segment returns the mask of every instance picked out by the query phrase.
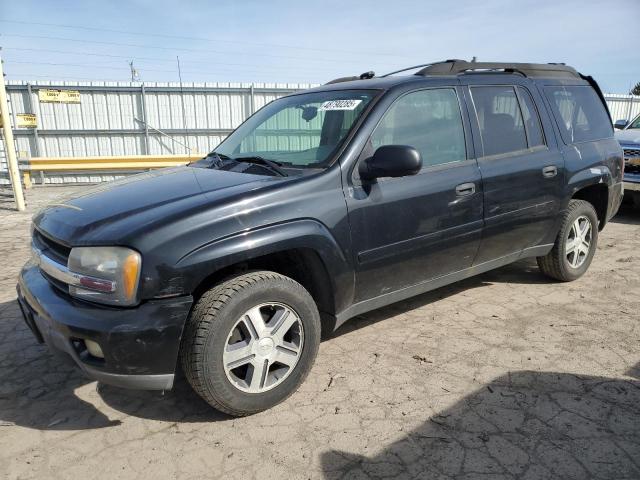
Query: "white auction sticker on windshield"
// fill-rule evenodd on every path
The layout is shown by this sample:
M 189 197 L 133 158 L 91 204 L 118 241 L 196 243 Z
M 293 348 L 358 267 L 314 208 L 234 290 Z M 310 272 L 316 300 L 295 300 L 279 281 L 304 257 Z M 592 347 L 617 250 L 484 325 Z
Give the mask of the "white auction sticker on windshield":
M 344 110 L 353 110 L 363 101 L 360 99 L 346 99 L 342 100 L 337 100 L 327 101 L 323 102 L 318 110 L 321 111 Z

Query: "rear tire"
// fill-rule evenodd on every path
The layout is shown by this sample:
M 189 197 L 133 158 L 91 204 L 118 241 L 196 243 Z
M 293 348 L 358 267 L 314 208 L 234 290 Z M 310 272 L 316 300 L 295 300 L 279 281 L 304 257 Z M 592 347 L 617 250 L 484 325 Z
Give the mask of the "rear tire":
M 540 269 L 545 275 L 560 281 L 572 281 L 581 277 L 589 268 L 597 247 L 598 233 L 598 220 L 596 212 L 591 203 L 583 200 L 571 200 L 565 213 L 562 222 L 561 227 L 551 251 L 545 257 L 537 257 L 537 262 Z
M 185 327 L 181 349 L 181 362 L 186 378 L 194 390 L 214 408 L 234 416 L 245 416 L 271 408 L 294 393 L 307 376 L 316 357 L 321 335 L 320 317 L 314 300 L 302 286 L 290 278 L 273 272 L 257 271 L 233 277 L 205 292 L 195 305 Z

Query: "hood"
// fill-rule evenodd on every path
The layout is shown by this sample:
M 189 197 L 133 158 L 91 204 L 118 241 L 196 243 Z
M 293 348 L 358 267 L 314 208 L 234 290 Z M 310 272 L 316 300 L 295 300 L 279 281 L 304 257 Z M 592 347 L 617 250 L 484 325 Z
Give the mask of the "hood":
M 615 137 L 620 143 L 629 144 L 638 144 L 640 147 L 640 129 L 634 129 L 629 129 L 617 131 L 615 133 Z
M 93 187 L 89 187 L 82 194 L 70 197 L 47 206 L 34 217 L 34 226 L 69 246 L 93 244 L 118 244 L 128 234 L 141 228 L 145 228 L 159 220 L 165 220 L 175 215 L 183 215 L 204 205 L 221 202 L 226 198 L 250 191 L 283 179 L 276 177 L 189 167 L 185 166 L 158 170 L 131 176 L 121 180 Z

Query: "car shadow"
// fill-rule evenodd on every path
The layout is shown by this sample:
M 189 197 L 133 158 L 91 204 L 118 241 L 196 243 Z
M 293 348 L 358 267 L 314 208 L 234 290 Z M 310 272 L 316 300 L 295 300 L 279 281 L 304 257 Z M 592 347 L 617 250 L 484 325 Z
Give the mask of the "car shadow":
M 553 283 L 554 281 L 541 273 L 534 258 L 527 258 L 488 272 L 422 294 L 355 317 L 349 320 L 328 337 L 331 338 L 352 332 L 411 310 L 417 309 L 434 302 L 471 290 L 488 286 L 499 283 L 506 283 L 528 285 Z
M 73 430 L 102 428 L 118 425 L 120 421 L 111 419 L 89 402 L 81 399 L 76 393 L 77 389 L 94 382 L 83 374 L 67 355 L 51 351 L 44 345 L 39 345 L 22 320 L 16 300 L 0 304 L 0 416 L 0 424 L 15 425 L 42 430 Z M 171 391 L 162 392 L 123 389 L 95 383 L 100 399 L 107 405 L 118 412 L 141 418 L 175 422 L 206 422 L 226 420 L 232 418 L 213 409 L 192 390 L 178 369 L 175 385 Z M 398 314 L 470 289 L 483 287 L 495 283 L 548 283 L 548 279 L 539 273 L 535 261 L 526 260 L 459 282 L 354 318 L 337 331 L 339 335 L 362 328 Z
M 628 225 L 640 225 L 640 209 L 636 208 L 632 205 L 627 204 L 623 204 L 617 214 L 609 221 L 612 223 L 616 223 Z
M 47 346 L 38 344 L 31 332 L 22 320 L 17 300 L 0 304 L 0 426 L 10 426 L 14 425 L 41 430 L 73 430 L 96 429 L 120 425 L 119 413 L 150 419 L 178 422 L 208 422 L 228 419 L 229 417 L 214 410 L 192 391 L 184 379 L 178 377 L 174 390 L 165 392 L 126 390 L 99 384 L 86 377 L 67 355 L 51 351 Z M 113 420 L 92 403 L 84 400 L 78 395 L 77 390 L 91 383 L 95 385 L 98 393 L 91 400 L 102 401 L 118 412 Z M 81 395 L 86 398 L 87 392 Z
M 474 478 L 527 479 L 605 479 L 640 478 L 640 382 L 635 380 L 584 376 L 550 372 L 516 371 L 497 378 L 445 410 L 429 418 L 418 428 L 405 434 L 397 441 L 378 450 L 376 445 L 370 445 L 377 453 L 372 456 L 363 456 L 333 449 L 322 454 L 321 463 L 325 478 L 433 478 L 470 479 Z
M 0 189 L 0 211 L 17 211 L 14 198 L 12 191 L 7 189 Z
M 640 362 L 638 362 L 638 363 L 629 369 L 626 373 L 626 375 L 640 380 Z

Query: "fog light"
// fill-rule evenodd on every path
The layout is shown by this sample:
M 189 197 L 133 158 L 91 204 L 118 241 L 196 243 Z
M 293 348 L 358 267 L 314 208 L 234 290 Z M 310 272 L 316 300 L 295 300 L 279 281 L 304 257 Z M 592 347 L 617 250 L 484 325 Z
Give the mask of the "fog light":
M 99 344 L 93 341 L 89 340 L 85 340 L 85 344 L 88 352 L 93 356 L 99 358 L 104 359 L 104 355 L 101 348 Z

